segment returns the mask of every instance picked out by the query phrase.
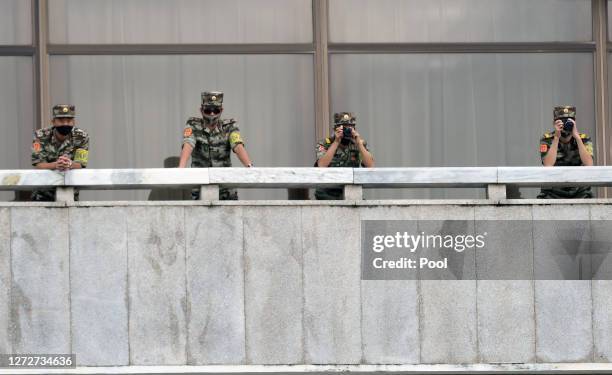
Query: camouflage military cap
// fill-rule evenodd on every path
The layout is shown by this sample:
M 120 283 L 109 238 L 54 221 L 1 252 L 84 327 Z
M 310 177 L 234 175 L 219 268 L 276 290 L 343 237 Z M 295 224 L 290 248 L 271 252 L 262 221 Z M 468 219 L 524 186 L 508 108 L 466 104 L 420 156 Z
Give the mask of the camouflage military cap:
M 356 117 L 353 113 L 347 112 L 341 112 L 339 113 L 335 113 L 334 116 L 334 125 L 338 126 L 341 125 L 355 125 L 356 121 Z
M 209 92 L 202 92 L 201 96 L 202 102 L 202 106 L 222 106 L 223 100 L 223 96 L 224 96 L 223 92 L 215 91 L 211 91 Z
M 576 117 L 576 107 L 574 106 L 556 106 L 554 109 L 553 113 L 554 117 L 555 120 L 565 118 L 571 118 L 575 119 Z
M 75 107 L 76 106 L 72 105 L 60 104 L 62 105 L 55 105 L 52 110 L 53 114 L 53 118 L 74 118 L 75 116 Z

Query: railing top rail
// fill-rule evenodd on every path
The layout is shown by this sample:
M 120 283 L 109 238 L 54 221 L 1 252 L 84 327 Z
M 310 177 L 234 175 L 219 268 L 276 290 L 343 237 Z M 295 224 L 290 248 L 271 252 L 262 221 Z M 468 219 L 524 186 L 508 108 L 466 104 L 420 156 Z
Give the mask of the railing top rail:
M 89 169 L 60 172 L 41 170 L 0 170 L 0 190 L 27 190 L 48 187 L 73 187 L 95 190 L 147 189 L 165 187 L 181 188 L 208 185 L 220 185 L 245 188 L 282 188 L 328 186 L 359 185 L 372 188 L 381 187 L 485 187 L 492 184 L 501 184 L 523 186 L 580 185 L 605 186 L 612 186 L 612 167 L 440 167 L 436 168 L 247 168 L 125 169 Z

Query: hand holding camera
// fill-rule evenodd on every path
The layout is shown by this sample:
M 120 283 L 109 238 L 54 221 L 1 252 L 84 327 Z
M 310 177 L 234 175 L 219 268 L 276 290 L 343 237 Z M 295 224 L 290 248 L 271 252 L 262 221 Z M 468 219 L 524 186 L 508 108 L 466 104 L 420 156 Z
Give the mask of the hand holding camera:
M 555 138 L 565 138 L 571 135 L 571 136 L 576 137 L 580 137 L 576 126 L 575 120 L 568 118 L 557 119 L 554 123 L 555 131 Z
M 564 124 L 562 120 L 558 119 L 560 120 L 555 120 L 554 124 L 555 132 L 554 137 L 558 139 L 561 137 L 561 134 L 564 128 Z
M 577 128 L 576 123 L 574 119 L 568 119 L 568 123 L 569 122 L 571 121 L 572 125 L 571 124 L 571 129 L 570 131 L 572 136 L 577 139 L 580 138 L 580 134 L 578 129 Z
M 337 126 L 334 131 L 335 135 L 334 142 L 338 144 L 340 144 L 344 138 L 344 130 L 342 126 Z

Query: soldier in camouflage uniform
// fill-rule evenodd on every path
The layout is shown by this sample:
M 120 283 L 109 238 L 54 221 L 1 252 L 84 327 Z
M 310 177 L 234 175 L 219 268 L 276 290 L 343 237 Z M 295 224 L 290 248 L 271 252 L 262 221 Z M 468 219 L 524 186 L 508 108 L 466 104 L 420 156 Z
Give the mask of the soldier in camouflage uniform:
M 75 107 L 72 105 L 55 105 L 52 110 L 53 114 L 52 127 L 41 129 L 36 131 L 33 140 L 31 157 L 32 161 L 32 165 L 38 169 L 44 169 L 60 171 L 66 171 L 72 169 L 86 168 L 88 162 L 89 140 L 88 134 L 83 130 L 75 126 Z M 32 196 L 32 200 L 37 201 L 55 201 L 55 189 L 49 190 L 38 190 L 33 192 Z M 78 200 L 78 191 L 75 191 L 75 200 Z
M 203 92 L 201 96 L 202 102 L 201 108 L 202 118 L 194 117 L 188 119 L 183 135 L 183 146 L 179 163 L 179 168 L 185 168 L 190 156 L 192 160 L 192 167 L 198 168 L 219 167 L 231 167 L 230 151 L 234 151 L 242 164 L 247 167 L 252 167 L 253 165 L 244 146 L 236 120 L 230 119 L 225 120 L 220 118 L 223 108 L 223 93 L 216 91 Z M 238 196 L 236 190 L 221 187 L 220 192 L 220 200 L 237 200 Z M 199 199 L 199 190 L 194 190 L 192 194 L 193 199 Z
M 544 134 L 540 141 L 540 152 L 543 166 L 593 166 L 593 145 L 591 139 L 585 134 L 579 133 L 576 124 L 576 108 L 572 106 L 556 106 L 553 111 L 554 119 L 554 130 Z M 563 187 L 543 188 L 537 198 L 552 199 L 592 198 L 593 194 L 590 187 L 575 187 Z
M 334 113 L 334 136 L 323 140 L 318 143 L 316 147 L 316 154 L 317 160 L 314 166 L 323 167 L 342 167 L 357 168 L 363 166 L 369 168 L 374 167 L 374 159 L 367 147 L 367 142 L 362 138 L 355 128 L 356 118 L 352 113 L 346 112 Z M 340 200 L 343 196 L 343 188 L 318 188 L 315 192 L 315 196 L 317 200 Z M 347 134 L 345 137 L 345 129 L 347 129 Z

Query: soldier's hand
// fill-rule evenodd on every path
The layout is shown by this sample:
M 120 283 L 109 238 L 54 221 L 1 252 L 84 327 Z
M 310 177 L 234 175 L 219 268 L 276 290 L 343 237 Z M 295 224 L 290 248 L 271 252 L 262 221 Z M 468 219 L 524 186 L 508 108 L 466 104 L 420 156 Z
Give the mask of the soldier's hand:
M 339 144 L 341 141 L 343 137 L 343 128 L 342 126 L 338 126 L 334 131 L 335 135 L 334 143 L 335 143 Z
M 361 136 L 360 135 L 355 128 L 351 128 L 352 132 L 352 139 L 355 144 L 358 144 L 362 142 Z
M 580 134 L 577 128 L 577 124 L 576 123 L 573 119 L 569 119 L 569 121 L 571 121 L 573 123 L 572 136 L 576 139 L 580 138 Z
M 58 169 L 63 171 L 69 169 L 72 163 L 72 161 L 67 157 L 63 155 L 59 157 L 57 163 Z
M 60 171 L 64 171 L 66 167 L 65 166 L 65 162 L 63 160 L 59 159 L 55 162 L 56 168 L 56 169 Z
M 67 168 L 67 164 L 64 162 L 62 162 L 58 161 L 57 163 L 56 161 L 57 169 L 60 171 L 65 171 L 69 168 Z
M 561 133 L 563 129 L 563 121 L 561 120 L 556 120 L 554 123 L 555 132 L 554 137 L 554 138 L 558 139 L 561 137 Z

